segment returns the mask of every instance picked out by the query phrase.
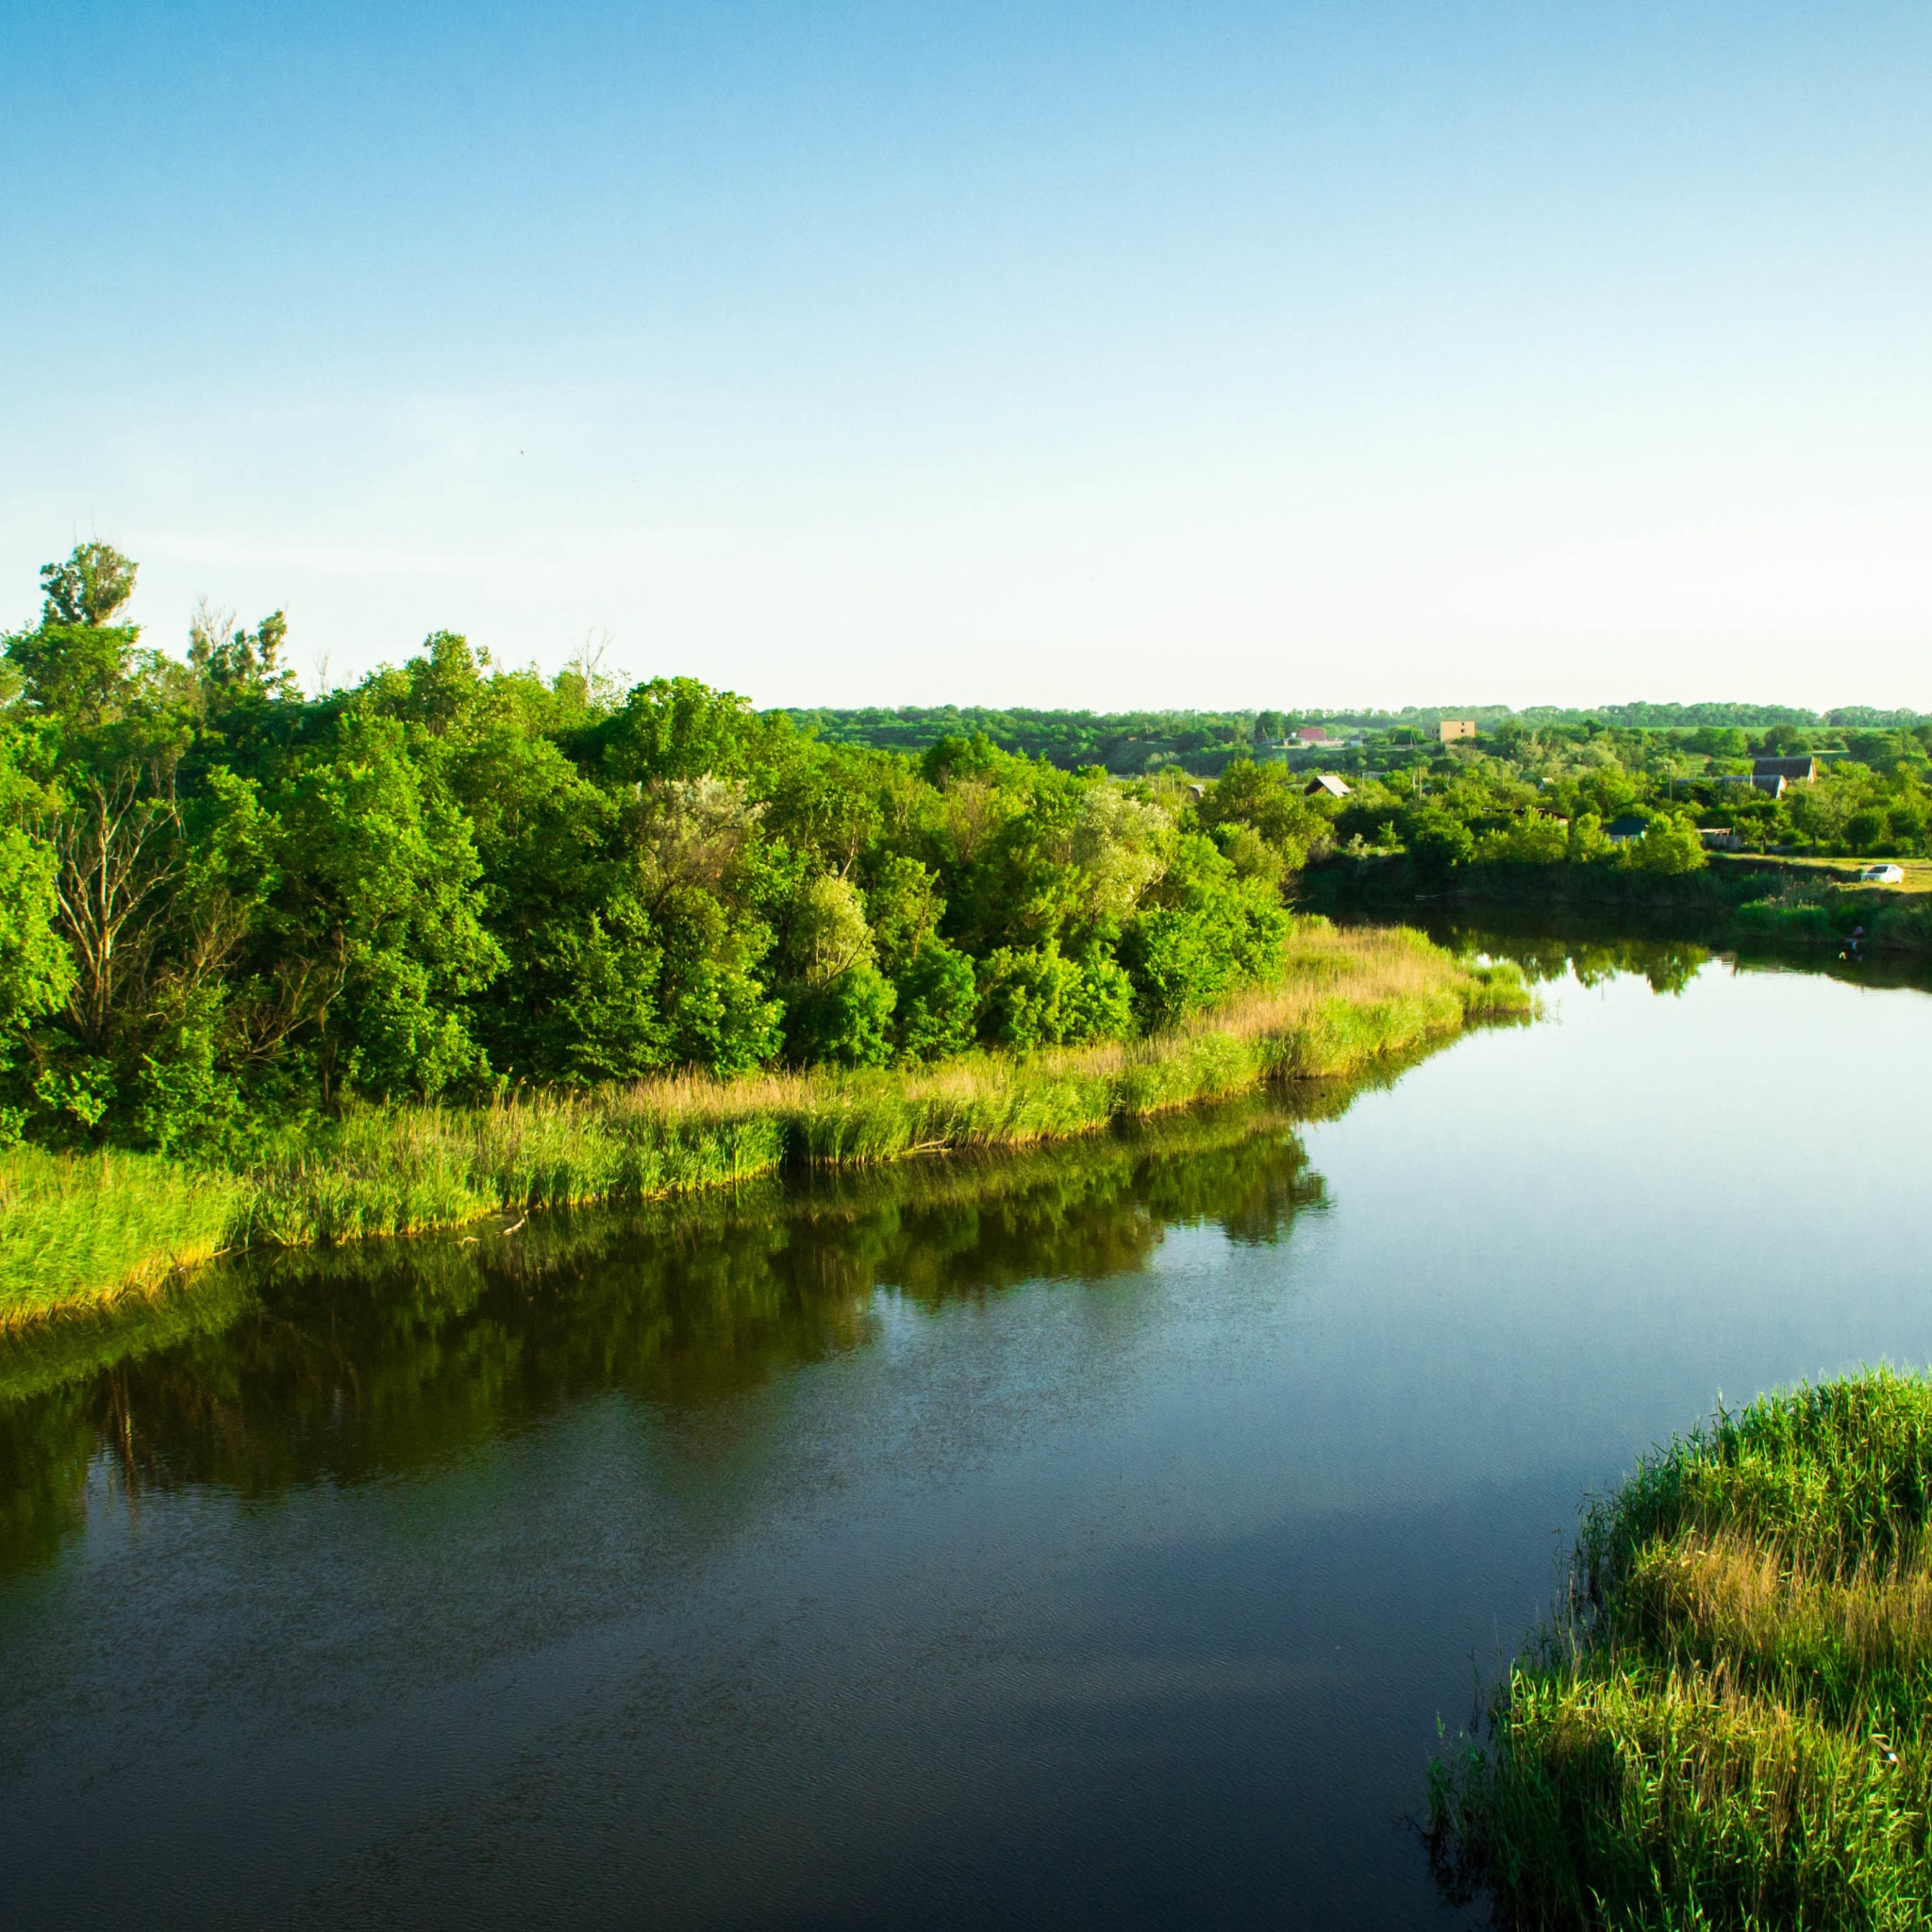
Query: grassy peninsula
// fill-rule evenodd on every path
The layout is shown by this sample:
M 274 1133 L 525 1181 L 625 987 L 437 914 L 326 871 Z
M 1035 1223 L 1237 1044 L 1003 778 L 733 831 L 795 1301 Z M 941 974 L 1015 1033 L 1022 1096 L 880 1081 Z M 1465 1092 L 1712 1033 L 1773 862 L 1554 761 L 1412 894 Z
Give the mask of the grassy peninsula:
M 23 1146 L 0 1156 L 0 1325 L 148 1290 L 225 1248 L 341 1241 L 459 1224 L 481 1216 L 601 1201 L 641 1201 L 801 1166 L 855 1167 L 924 1152 L 1021 1145 L 1065 1138 L 1275 1079 L 1342 1079 L 1484 1019 L 1525 1016 L 1532 998 L 1514 966 L 1473 967 L 1405 929 L 1337 930 L 1320 920 L 1294 921 L 1277 975 L 1150 1038 L 1017 1055 L 984 1051 L 924 1068 L 774 1071 L 732 1078 L 691 1074 L 592 1089 L 500 1096 L 484 1105 L 359 1105 L 266 1144 L 257 1159 L 192 1168 L 164 1157 L 110 1151 L 60 1155 Z
M 1457 1893 L 1492 1889 L 1500 1924 L 1537 1928 L 1907 1928 L 1932 1924 L 1932 1379 L 1883 1371 L 1759 1399 L 1648 1457 L 1621 1490 L 1586 1510 L 1573 1558 L 1571 1601 L 1492 1694 L 1485 1735 L 1432 1772 L 1429 1832 L 1441 1874 Z

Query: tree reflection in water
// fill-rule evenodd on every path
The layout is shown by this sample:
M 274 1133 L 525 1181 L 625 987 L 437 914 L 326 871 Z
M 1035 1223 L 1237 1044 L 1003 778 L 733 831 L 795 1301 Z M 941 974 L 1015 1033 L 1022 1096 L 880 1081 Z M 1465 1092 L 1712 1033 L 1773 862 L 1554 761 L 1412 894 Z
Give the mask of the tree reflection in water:
M 929 1309 L 1044 1280 L 1107 1281 L 1139 1274 L 1172 1226 L 1213 1225 L 1239 1242 L 1278 1242 L 1324 1196 L 1295 1130 L 1297 1121 L 1341 1110 L 1350 1091 L 1253 1098 L 1024 1155 L 951 1158 L 752 1187 L 637 1213 L 539 1216 L 507 1237 L 496 1221 L 444 1236 L 328 1251 L 246 1257 L 208 1268 L 178 1297 L 92 1323 L 69 1323 L 0 1344 L 0 1574 L 52 1559 L 104 1495 L 134 1508 L 146 1490 L 201 1483 L 258 1500 L 318 1482 L 352 1483 L 444 1464 L 591 1397 L 615 1392 L 675 1414 L 698 1409 L 873 1339 L 881 1292 Z

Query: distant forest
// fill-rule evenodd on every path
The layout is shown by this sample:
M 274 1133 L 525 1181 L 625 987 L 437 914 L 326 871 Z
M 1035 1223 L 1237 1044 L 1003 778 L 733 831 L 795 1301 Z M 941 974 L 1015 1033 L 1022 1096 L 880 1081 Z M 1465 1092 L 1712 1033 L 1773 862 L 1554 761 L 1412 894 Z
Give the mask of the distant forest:
M 1399 711 L 1298 709 L 1088 711 L 970 707 L 793 708 L 785 713 L 797 728 L 825 744 L 921 752 L 950 737 L 983 735 L 1003 751 L 1045 760 L 1064 770 L 1095 765 L 1118 775 L 1142 775 L 1172 764 L 1198 775 L 1213 775 L 1231 758 L 1278 745 L 1300 727 L 1318 724 L 1336 740 L 1360 738 L 1374 750 L 1434 738 L 1441 718 L 1473 719 L 1490 735 L 1506 726 L 1690 733 L 1714 729 L 1803 735 L 1808 749 L 1846 749 L 1845 733 L 1907 729 L 1932 721 L 1932 713 L 1849 706 L 1821 712 L 1776 705 L 1710 702 L 1688 705 L 1631 703 L 1585 708 L 1536 706 L 1518 710 L 1496 705 L 1409 707 Z

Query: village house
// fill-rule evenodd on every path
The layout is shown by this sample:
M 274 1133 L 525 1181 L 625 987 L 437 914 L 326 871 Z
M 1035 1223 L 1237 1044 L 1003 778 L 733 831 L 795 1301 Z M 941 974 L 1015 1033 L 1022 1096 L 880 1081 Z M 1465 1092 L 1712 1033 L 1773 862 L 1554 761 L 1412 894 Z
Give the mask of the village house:
M 1800 757 L 1763 756 L 1754 758 L 1753 782 L 1777 777 L 1788 784 L 1815 782 L 1820 774 L 1820 764 L 1816 758 L 1807 755 Z
M 1463 740 L 1473 740 L 1478 735 L 1477 721 L 1443 719 L 1439 722 L 1439 742 L 1445 744 Z
M 1351 789 L 1339 774 L 1324 774 L 1315 776 L 1304 789 L 1304 795 L 1312 796 L 1320 792 L 1339 799 L 1347 798 Z
M 1611 844 L 1622 844 L 1642 841 L 1647 832 L 1647 822 L 1635 816 L 1625 815 L 1611 821 L 1603 829 Z

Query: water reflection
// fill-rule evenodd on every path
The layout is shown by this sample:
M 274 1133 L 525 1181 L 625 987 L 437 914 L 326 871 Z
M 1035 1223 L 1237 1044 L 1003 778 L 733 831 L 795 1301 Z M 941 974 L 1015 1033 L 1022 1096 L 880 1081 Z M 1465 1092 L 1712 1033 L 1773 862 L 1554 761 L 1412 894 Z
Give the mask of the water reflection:
M 1871 1211 L 1922 1190 L 1932 1000 L 1859 996 L 1819 974 L 1731 970 L 1662 942 L 1467 928 L 1471 943 L 1589 978 L 1551 994 L 1553 1023 L 1470 1036 L 1374 1099 L 1256 1100 L 1018 1159 L 924 1163 L 621 1217 L 589 1216 L 208 1273 L 154 1307 L 16 1339 L 0 1359 L 0 1924 L 95 1927 L 511 1926 L 1073 1928 L 1446 1927 L 1420 1850 L 1395 1822 L 1418 1803 L 1438 1719 L 1464 1720 L 1473 1678 L 1541 1613 L 1577 1501 L 1712 1404 L 1866 1360 L 1932 1359 L 1932 1313 L 1911 1215 Z M 1767 1057 L 1828 1070 L 1834 1111 L 1861 1130 L 1735 1132 L 1711 1107 L 1762 1089 Z
M 1514 917 L 1507 907 L 1486 907 L 1475 917 L 1443 914 L 1425 922 L 1430 936 L 1452 950 L 1515 961 L 1532 984 L 1553 984 L 1571 978 L 1591 990 L 1625 975 L 1642 977 L 1657 994 L 1677 996 L 1713 962 L 1733 973 L 1793 972 L 1871 988 L 1932 989 L 1932 962 L 1909 955 L 1872 953 L 1859 959 L 1840 958 L 1829 948 L 1704 942 L 1671 932 L 1632 932 L 1628 924 L 1575 915 L 1554 923 L 1547 908 Z
M 1624 975 L 1643 978 L 1657 994 L 1677 995 L 1711 962 L 1712 953 L 1702 945 L 1679 940 L 1625 936 L 1554 938 L 1543 932 L 1525 936 L 1484 926 L 1457 924 L 1445 929 L 1444 941 L 1459 952 L 1473 951 L 1517 963 L 1532 985 L 1557 983 L 1571 976 L 1585 989 L 1593 989 Z
M 924 1161 L 788 1185 L 770 1183 L 641 1214 L 562 1216 L 382 1246 L 248 1259 L 206 1271 L 182 1302 L 18 1338 L 0 1350 L 0 1574 L 51 1559 L 85 1519 L 90 1474 L 106 1468 L 120 1497 L 200 1483 L 258 1500 L 320 1481 L 353 1483 L 444 1463 L 588 1397 L 609 1391 L 675 1410 L 701 1407 L 872 1338 L 881 1290 L 916 1307 L 987 1297 L 1044 1278 L 1118 1281 L 1140 1273 L 1172 1226 L 1211 1224 L 1238 1242 L 1274 1243 L 1323 1196 L 1289 1111 L 1261 1098 L 1022 1156 Z

